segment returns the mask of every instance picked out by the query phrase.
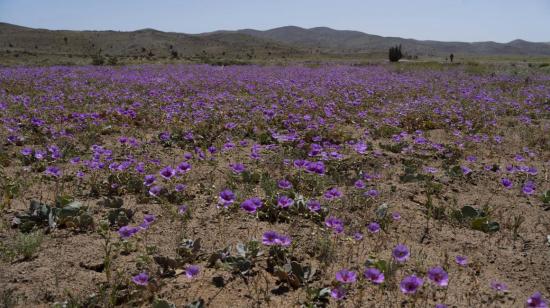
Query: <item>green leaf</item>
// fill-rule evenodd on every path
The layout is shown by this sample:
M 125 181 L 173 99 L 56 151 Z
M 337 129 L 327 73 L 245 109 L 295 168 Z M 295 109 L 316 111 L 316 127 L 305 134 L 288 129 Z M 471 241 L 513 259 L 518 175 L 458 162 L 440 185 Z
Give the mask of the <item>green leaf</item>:
M 479 216 L 479 211 L 471 206 L 465 205 L 467 206 L 462 207 L 461 212 L 462 216 L 465 218 L 474 218 Z

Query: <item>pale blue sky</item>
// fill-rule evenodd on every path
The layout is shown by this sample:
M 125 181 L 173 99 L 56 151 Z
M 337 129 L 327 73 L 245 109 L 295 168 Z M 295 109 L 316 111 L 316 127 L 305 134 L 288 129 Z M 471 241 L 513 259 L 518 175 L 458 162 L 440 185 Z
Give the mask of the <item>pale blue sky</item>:
M 518 38 L 534 41 L 550 41 L 550 0 L 331 0 L 196 0 L 54 0 L 0 0 L 0 21 L 31 27 L 80 30 L 134 30 L 144 28 L 154 28 L 158 30 L 191 33 L 197 33 L 223 29 L 231 30 L 249 28 L 264 30 L 280 26 L 293 25 L 304 27 L 326 26 L 337 29 L 357 30 L 377 35 L 452 41 L 480 41 L 489 40 L 505 42 Z

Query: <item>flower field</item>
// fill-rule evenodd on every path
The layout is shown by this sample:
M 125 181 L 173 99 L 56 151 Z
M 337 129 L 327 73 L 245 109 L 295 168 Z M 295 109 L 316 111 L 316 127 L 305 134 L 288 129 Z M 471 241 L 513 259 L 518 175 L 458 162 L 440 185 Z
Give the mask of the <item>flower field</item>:
M 117 67 L 36 67 L 0 68 L 0 241 L 0 286 L 2 303 L 7 306 L 86 307 L 122 306 L 127 307 L 450 307 L 548 307 L 550 283 L 550 75 L 532 68 L 526 78 L 494 67 L 491 73 L 469 71 L 459 65 L 432 67 L 379 65 L 359 66 L 254 66 L 152 65 Z

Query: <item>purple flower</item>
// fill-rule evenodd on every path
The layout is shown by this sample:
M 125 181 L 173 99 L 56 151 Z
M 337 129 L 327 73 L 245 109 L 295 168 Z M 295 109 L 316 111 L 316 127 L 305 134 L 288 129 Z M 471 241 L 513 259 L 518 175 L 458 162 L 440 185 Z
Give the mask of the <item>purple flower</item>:
M 366 196 L 373 198 L 377 197 L 379 194 L 379 192 L 375 189 L 371 189 L 364 193 L 365 197 Z
M 355 180 L 354 186 L 359 189 L 364 189 L 366 186 L 365 182 L 363 180 L 359 179 L 356 182 Z
M 182 205 L 178 207 L 178 213 L 179 215 L 183 215 L 187 212 L 188 208 L 186 205 Z
M 25 156 L 29 156 L 31 155 L 33 151 L 32 148 L 31 148 L 25 147 L 27 148 L 23 148 L 20 152 L 21 154 Z
M 234 193 L 230 190 L 228 189 L 226 189 L 219 193 L 219 205 L 223 206 L 225 208 L 234 203 L 235 199 L 236 198 Z
M 507 285 L 501 282 L 496 281 L 492 281 L 490 284 L 491 288 L 498 292 L 507 292 L 508 290 L 508 289 Z
M 371 222 L 367 227 L 368 231 L 372 233 L 378 233 L 380 230 L 380 225 L 376 222 Z
M 177 167 L 177 172 L 180 174 L 184 174 L 190 171 L 191 169 L 191 165 L 187 162 L 181 162 Z
M 174 169 L 172 167 L 168 166 L 167 166 L 161 170 L 160 173 L 160 174 L 163 178 L 168 179 L 172 178 L 175 174 L 176 173 Z
M 154 215 L 150 214 L 146 214 L 144 217 L 144 223 L 149 224 L 153 223 L 156 219 L 156 217 Z
M 148 284 L 149 278 L 148 274 L 146 272 L 142 272 L 137 275 L 132 277 L 132 281 L 137 285 L 141 286 L 145 286 Z
M 142 183 L 146 186 L 150 186 L 156 181 L 156 177 L 153 175 L 146 175 L 144 178 L 144 183 Z
M 55 166 L 48 166 L 45 171 L 45 174 L 49 176 L 55 177 L 57 178 L 61 176 L 61 172 L 59 168 Z
M 447 308 L 447 305 L 443 304 L 437 304 L 436 303 L 435 308 Z
M 548 301 L 545 300 L 542 296 L 540 292 L 536 292 L 528 298 L 526 302 L 527 305 L 525 306 L 529 307 L 544 308 L 548 308 Z
M 535 191 L 535 185 L 533 181 L 527 181 L 524 185 L 522 189 L 523 193 L 527 195 L 532 195 Z
M 153 197 L 158 197 L 162 193 L 163 187 L 158 185 L 154 186 L 149 189 L 149 195 Z
M 241 209 L 242 209 L 249 213 L 255 213 L 258 208 L 262 206 L 262 202 L 260 198 L 255 197 L 253 198 L 246 200 L 240 205 Z
M 357 241 L 359 241 L 363 239 L 363 234 L 359 232 L 355 232 L 353 235 L 353 238 Z
M 424 172 L 433 174 L 438 172 L 438 169 L 434 167 L 430 167 L 428 166 L 424 168 Z
M 37 160 L 41 160 L 44 159 L 47 153 L 44 151 L 40 150 L 36 150 L 34 154 L 34 156 Z
M 315 212 L 319 212 L 321 209 L 321 205 L 318 201 L 314 200 L 311 200 L 307 202 L 307 206 L 310 211 Z
M 463 175 L 467 175 L 471 173 L 472 171 L 469 167 L 465 166 L 461 166 L 461 169 L 463 173 Z
M 356 278 L 356 274 L 354 271 L 350 271 L 346 269 L 342 269 L 336 273 L 336 280 L 342 283 L 347 284 L 348 284 L 356 282 L 357 276 Z
M 187 185 L 179 183 L 180 184 L 176 184 L 175 187 L 175 191 L 177 192 L 181 192 L 186 189 Z
M 444 271 L 444 269 L 438 266 L 430 269 L 427 275 L 430 280 L 439 286 L 440 286 L 444 287 L 448 285 L 448 276 L 447 272 Z
M 325 225 L 330 228 L 336 233 L 340 233 L 343 231 L 344 227 L 344 226 L 343 222 L 339 219 L 336 218 L 332 216 L 331 217 L 327 217 L 325 220 Z
M 374 284 L 380 284 L 384 282 L 385 278 L 384 273 L 383 273 L 379 270 L 376 268 L 368 268 L 364 273 L 364 277 L 370 281 Z
M 192 279 L 196 277 L 199 273 L 200 271 L 200 267 L 197 265 L 188 265 L 185 270 L 185 274 L 187 278 Z
M 368 148 L 367 144 L 363 143 L 365 142 L 360 141 L 354 145 L 354 149 L 357 153 L 361 154 L 365 154 Z
M 395 260 L 400 263 L 407 261 L 410 256 L 410 253 L 408 247 L 402 244 L 398 244 L 393 250 L 392 255 Z
M 322 175 L 325 173 L 325 166 L 323 162 L 319 161 L 320 162 L 308 162 L 305 164 L 306 172 L 311 173 Z
M 289 237 L 282 235 L 279 234 L 274 231 L 266 231 L 263 235 L 262 239 L 262 243 L 267 246 L 281 246 L 286 247 L 290 245 L 291 241 Z
M 293 164 L 295 168 L 300 169 L 304 168 L 305 167 L 307 162 L 304 160 L 294 160 Z
M 237 163 L 233 164 L 230 164 L 230 166 L 232 170 L 235 174 L 239 174 L 245 171 L 246 169 L 245 165 L 241 163 Z
M 506 178 L 503 178 L 501 181 L 501 183 L 504 187 L 508 189 L 512 188 L 513 184 L 513 183 L 510 179 Z
M 293 186 L 291 182 L 285 179 L 283 179 L 278 182 L 278 187 L 281 189 L 287 190 L 292 188 Z
M 341 300 L 346 297 L 346 292 L 344 288 L 341 286 L 337 286 L 339 287 L 332 288 L 331 291 L 331 297 L 335 299 L 336 300 Z
M 124 226 L 118 230 L 119 236 L 123 239 L 127 239 L 131 237 L 135 234 L 140 230 L 138 227 Z
M 414 294 L 423 284 L 423 279 L 420 278 L 414 275 L 413 275 L 405 277 L 402 281 L 401 280 L 400 287 L 401 291 L 405 294 Z
M 293 205 L 294 204 L 294 200 L 284 195 L 277 197 L 277 205 L 282 208 L 287 208 Z
M 400 213 L 397 212 L 393 212 L 392 214 L 392 218 L 394 221 L 398 221 L 402 218 L 401 217 Z
M 455 257 L 455 261 L 458 265 L 462 266 L 466 266 L 468 263 L 467 257 L 458 255 Z
M 333 200 L 334 199 L 339 198 L 343 195 L 342 194 L 338 189 L 338 188 L 335 187 L 330 189 L 324 193 L 324 197 L 329 200 Z

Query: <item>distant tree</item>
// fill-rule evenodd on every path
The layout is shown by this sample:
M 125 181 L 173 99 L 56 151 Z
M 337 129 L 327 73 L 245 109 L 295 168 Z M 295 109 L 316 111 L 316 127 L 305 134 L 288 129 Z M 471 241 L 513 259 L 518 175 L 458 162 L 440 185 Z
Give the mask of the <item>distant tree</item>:
M 454 54 L 451 53 L 449 57 L 450 58 L 450 62 L 452 63 L 454 58 Z
M 69 44 L 68 43 L 68 38 L 66 37 L 63 38 L 65 45 Z
M 392 62 L 398 62 L 402 57 L 401 45 L 397 45 L 399 46 L 390 47 L 389 52 L 389 60 Z
M 172 50 L 171 53 L 171 57 L 174 59 L 178 58 L 178 52 L 176 50 Z

